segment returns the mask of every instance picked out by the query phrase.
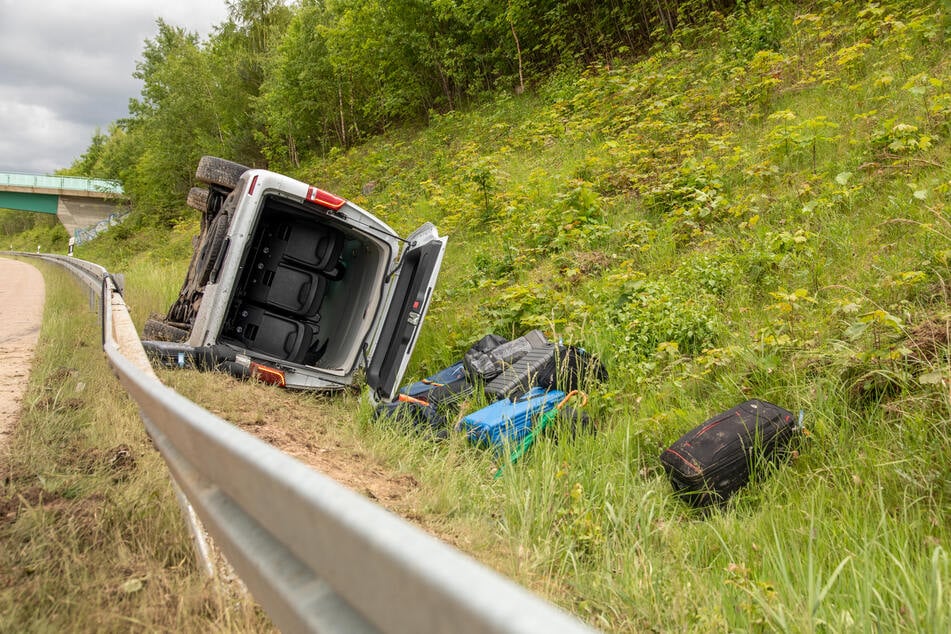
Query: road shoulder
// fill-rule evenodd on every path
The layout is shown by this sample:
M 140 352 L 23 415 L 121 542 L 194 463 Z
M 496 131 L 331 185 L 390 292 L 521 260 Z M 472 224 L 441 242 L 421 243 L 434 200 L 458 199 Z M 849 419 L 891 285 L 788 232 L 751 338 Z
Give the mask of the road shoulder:
M 45 298 L 45 285 L 43 277 L 39 270 L 27 263 L 0 257 L 0 463 L 5 460 L 13 434 L 19 421 L 23 398 L 29 379 L 41 325 Z

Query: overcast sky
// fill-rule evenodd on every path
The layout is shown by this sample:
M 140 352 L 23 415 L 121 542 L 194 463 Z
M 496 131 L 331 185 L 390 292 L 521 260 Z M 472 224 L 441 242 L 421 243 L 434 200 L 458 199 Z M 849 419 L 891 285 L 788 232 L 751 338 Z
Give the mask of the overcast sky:
M 110 123 L 127 115 L 129 99 L 140 95 L 141 83 L 132 76 L 146 41 L 156 36 L 156 18 L 199 34 L 203 40 L 228 16 L 224 0 L 0 0 L 0 172 L 49 173 L 68 166 L 86 150 L 97 128 L 106 131 Z

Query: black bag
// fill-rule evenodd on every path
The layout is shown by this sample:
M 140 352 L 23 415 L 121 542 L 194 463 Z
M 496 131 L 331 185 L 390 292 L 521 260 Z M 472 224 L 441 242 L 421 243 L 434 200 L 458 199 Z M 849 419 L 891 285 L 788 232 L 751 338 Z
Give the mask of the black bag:
M 680 438 L 661 454 L 660 459 L 676 493 L 697 508 L 723 503 L 736 491 L 747 484 L 754 469 L 782 454 L 794 434 L 799 428 L 798 422 L 791 412 L 767 402 L 753 399 L 709 419 Z
M 515 362 L 533 349 L 551 345 L 540 330 L 533 330 L 518 338 L 508 342 L 495 335 L 488 335 L 475 344 L 464 356 L 463 363 L 471 379 L 478 377 L 487 382 L 499 375 L 504 369 Z M 502 343 L 491 345 L 497 341 Z
M 584 389 L 593 382 L 602 383 L 608 380 L 608 374 L 605 367 L 598 357 L 590 354 L 585 350 L 577 346 L 568 346 L 560 345 L 558 350 L 557 373 L 553 380 L 553 384 L 559 389 L 566 392 L 578 389 Z

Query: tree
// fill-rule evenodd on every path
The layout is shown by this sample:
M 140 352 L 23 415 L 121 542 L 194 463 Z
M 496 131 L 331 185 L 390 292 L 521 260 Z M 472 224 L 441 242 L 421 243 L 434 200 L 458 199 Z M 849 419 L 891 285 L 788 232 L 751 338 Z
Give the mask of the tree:
M 199 47 L 196 36 L 158 20 L 159 33 L 156 38 L 147 41 L 142 61 L 138 64 L 135 76 L 143 81 L 141 99 L 131 99 L 127 130 L 141 145 L 141 151 L 134 157 L 135 164 L 124 183 L 128 193 L 159 209 L 170 211 L 180 206 L 191 184 L 194 167 L 202 154 L 221 153 L 225 148 L 225 130 L 218 97 L 220 91 L 208 57 Z
M 267 130 L 264 151 L 268 159 L 289 162 L 297 166 L 299 159 L 299 151 L 325 151 L 330 144 L 346 144 L 346 130 L 337 119 L 339 79 L 331 62 L 325 36 L 329 16 L 320 1 L 306 0 L 292 17 L 279 47 L 273 56 L 260 94 L 259 109 Z

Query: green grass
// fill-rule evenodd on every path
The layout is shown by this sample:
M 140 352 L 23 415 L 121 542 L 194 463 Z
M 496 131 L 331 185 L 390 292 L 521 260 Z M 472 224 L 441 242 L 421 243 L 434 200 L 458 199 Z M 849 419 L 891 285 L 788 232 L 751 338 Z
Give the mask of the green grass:
M 47 298 L 40 340 L 21 419 L 9 447 L 0 502 L 3 512 L 0 522 L 0 631 L 261 631 L 270 628 L 265 616 L 235 588 L 205 579 L 198 570 L 165 463 L 150 444 L 134 404 L 117 383 L 100 349 L 98 323 L 79 284 L 60 268 L 41 264 L 46 282 Z
M 537 327 L 598 354 L 608 366 L 611 380 L 589 395 L 599 433 L 563 443 L 539 442 L 524 460 L 495 481 L 491 456 L 456 437 L 441 445 L 379 426 L 347 396 L 337 405 L 308 400 L 315 417 L 334 416 L 342 439 L 420 482 L 412 516 L 489 564 L 607 631 L 948 631 L 951 600 L 951 374 L 949 288 L 951 253 L 951 63 L 947 6 L 941 3 L 888 1 L 874 5 L 823 2 L 746 11 L 700 30 L 680 32 L 644 59 L 591 69 L 581 77 L 563 75 L 519 98 L 504 96 L 474 109 L 435 118 L 427 129 L 394 131 L 353 150 L 305 162 L 297 176 L 359 202 L 404 233 L 429 219 L 451 236 L 442 275 L 407 381 L 455 362 L 470 344 L 489 331 L 512 336 Z M 751 396 L 803 412 L 808 432 L 794 460 L 753 483 L 722 509 L 700 516 L 672 496 L 657 459 L 661 450 L 702 420 Z M 149 231 L 87 247 L 80 255 L 125 273 L 136 320 L 165 309 L 177 291 L 188 246 L 187 225 L 170 236 Z

